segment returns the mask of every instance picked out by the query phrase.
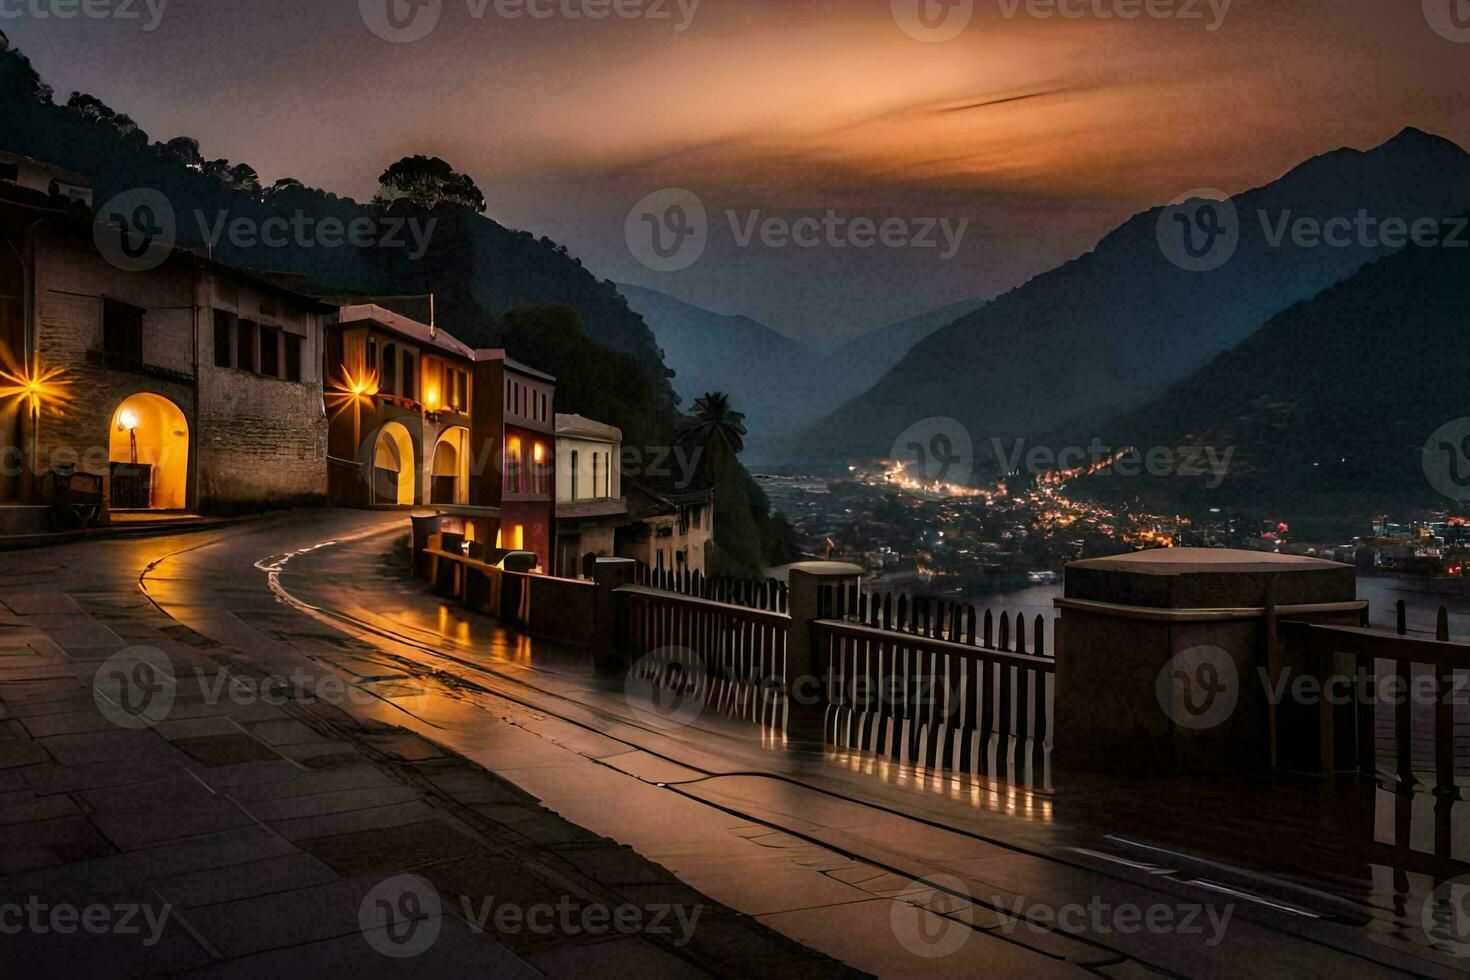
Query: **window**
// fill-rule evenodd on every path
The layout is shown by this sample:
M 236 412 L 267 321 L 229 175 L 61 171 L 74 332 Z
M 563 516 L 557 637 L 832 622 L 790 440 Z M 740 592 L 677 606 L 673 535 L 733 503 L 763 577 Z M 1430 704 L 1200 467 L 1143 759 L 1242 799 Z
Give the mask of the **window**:
M 142 322 L 145 310 L 113 299 L 103 299 L 103 348 L 109 363 L 121 366 L 141 366 L 143 362 Z
M 255 322 L 246 320 L 239 320 L 237 331 L 237 351 L 236 366 L 239 370 L 254 372 L 257 367 L 257 334 L 258 326 Z
M 604 496 L 610 499 L 613 497 L 613 493 L 611 480 L 612 474 L 612 454 L 610 452 L 604 455 L 606 459 L 605 476 L 605 484 L 606 486 Z
M 281 372 L 280 363 L 281 332 L 279 328 L 262 326 L 260 330 L 260 374 L 272 377 L 279 377 Z
M 454 385 L 453 392 L 453 408 L 462 413 L 468 410 L 468 372 L 456 370 L 453 374 Z
M 284 351 L 285 357 L 285 381 L 300 383 L 302 379 L 302 350 L 304 338 L 296 334 L 286 334 Z
M 12 163 L 0 163 L 0 180 L 15 182 L 19 181 L 19 171 L 18 164 Z
M 505 467 L 505 488 L 508 493 L 521 493 L 521 440 L 515 436 L 507 441 Z
M 271 317 L 276 317 L 277 313 L 277 306 L 275 298 L 270 296 L 262 296 L 259 300 L 259 311 L 262 316 Z
M 594 452 L 592 458 L 592 475 L 593 497 L 597 495 L 599 464 L 599 454 Z
M 231 314 L 221 310 L 214 310 L 214 367 L 229 369 L 232 365 L 232 335 Z
M 416 359 L 413 353 L 406 349 L 402 353 L 402 396 L 411 400 L 416 399 Z
M 382 393 L 392 395 L 397 394 L 397 364 L 398 350 L 395 344 L 389 344 L 384 348 L 382 364 L 382 378 L 380 389 Z
M 366 340 L 365 353 L 365 369 L 371 378 L 376 378 L 380 369 L 378 353 L 378 345 L 375 338 L 370 337 Z
M 578 499 L 579 463 L 579 452 L 574 450 L 570 455 L 570 466 L 571 498 L 574 502 Z

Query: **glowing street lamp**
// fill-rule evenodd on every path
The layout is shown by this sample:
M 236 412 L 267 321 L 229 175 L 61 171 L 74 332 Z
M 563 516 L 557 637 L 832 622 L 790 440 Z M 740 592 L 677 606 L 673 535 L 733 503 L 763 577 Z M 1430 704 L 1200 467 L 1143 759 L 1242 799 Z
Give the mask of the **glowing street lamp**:
M 35 474 L 39 456 L 38 446 L 39 424 L 43 409 L 48 409 L 59 415 L 69 399 L 68 389 L 71 383 L 64 378 L 64 368 L 43 368 L 38 360 L 34 365 L 17 366 L 8 349 L 0 347 L 0 358 L 8 369 L 0 368 L 0 399 L 15 398 L 28 410 L 31 436 L 31 472 Z

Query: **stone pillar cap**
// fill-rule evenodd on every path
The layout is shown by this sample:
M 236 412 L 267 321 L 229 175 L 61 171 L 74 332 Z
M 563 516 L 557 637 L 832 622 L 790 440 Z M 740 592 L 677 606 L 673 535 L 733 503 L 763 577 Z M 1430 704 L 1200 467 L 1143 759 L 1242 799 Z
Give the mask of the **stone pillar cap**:
M 803 573 L 821 577 L 843 577 L 860 576 L 864 573 L 861 567 L 853 564 L 833 561 L 815 561 L 801 563 L 791 566 L 790 571 Z
M 1343 602 L 1355 600 L 1355 567 L 1321 559 L 1261 552 L 1223 549 L 1182 548 L 1154 550 L 1074 562 L 1066 567 L 1064 592 L 1067 599 L 1159 608 L 1231 608 L 1264 606 L 1268 592 L 1274 587 L 1278 605 Z
M 1199 573 L 1282 572 L 1338 569 L 1349 567 L 1337 562 L 1317 558 L 1242 550 L 1199 548 L 1174 548 L 1149 550 L 1123 555 L 1081 560 L 1069 564 L 1067 568 L 1074 568 L 1142 574 L 1175 575 Z

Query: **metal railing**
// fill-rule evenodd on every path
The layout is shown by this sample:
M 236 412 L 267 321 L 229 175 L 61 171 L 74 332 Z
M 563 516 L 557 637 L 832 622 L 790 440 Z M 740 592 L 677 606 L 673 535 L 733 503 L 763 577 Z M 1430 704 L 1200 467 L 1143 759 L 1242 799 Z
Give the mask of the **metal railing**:
M 1050 789 L 1055 686 L 1055 659 L 1025 652 L 1025 619 L 1017 616 L 1015 632 L 1005 612 L 997 620 L 987 610 L 978 631 L 976 609 L 918 600 L 918 614 L 909 620 L 897 611 L 906 607 L 888 597 L 868 601 L 854 590 L 830 590 L 820 603 L 824 617 L 813 624 L 827 707 L 825 736 L 837 745 L 880 754 L 910 764 L 990 777 L 1030 788 Z M 1044 648 L 1044 632 L 1038 624 L 1036 649 Z
M 657 688 L 679 688 L 679 696 L 694 699 L 722 714 L 773 728 L 784 729 L 787 719 L 786 650 L 791 619 L 785 613 L 695 597 L 640 585 L 629 585 L 616 590 L 621 609 L 618 618 L 619 648 L 632 658 L 635 675 Z

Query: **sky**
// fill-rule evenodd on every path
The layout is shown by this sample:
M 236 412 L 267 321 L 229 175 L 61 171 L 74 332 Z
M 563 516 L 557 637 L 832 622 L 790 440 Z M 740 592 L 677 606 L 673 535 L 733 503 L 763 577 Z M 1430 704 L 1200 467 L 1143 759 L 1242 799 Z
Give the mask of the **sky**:
M 998 294 L 1082 252 L 1131 215 L 1201 186 L 1236 192 L 1270 181 L 1309 157 L 1344 146 L 1371 148 L 1410 124 L 1470 147 L 1470 31 L 1452 16 L 1463 0 L 563 0 L 84 0 L 13 0 L 0 0 L 0 27 L 59 92 L 87 91 L 134 117 L 155 140 L 193 135 L 208 156 L 251 163 L 267 182 L 286 175 L 360 200 L 371 197 L 382 169 L 405 154 L 438 155 L 477 180 L 497 221 L 563 242 L 599 277 L 640 284 L 722 313 L 744 314 L 818 347 L 949 302 Z M 665 246 L 686 242 L 671 258 L 649 249 L 655 231 Z

